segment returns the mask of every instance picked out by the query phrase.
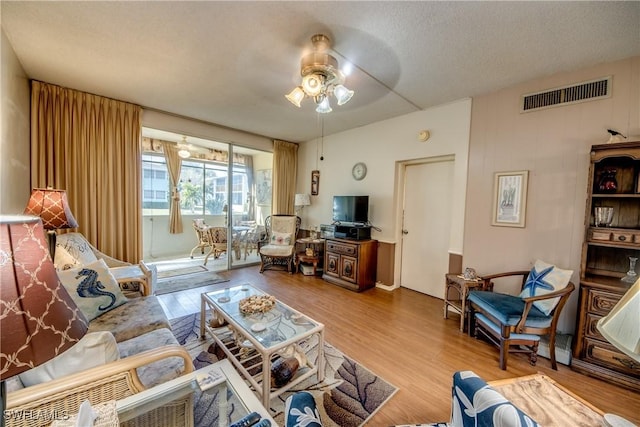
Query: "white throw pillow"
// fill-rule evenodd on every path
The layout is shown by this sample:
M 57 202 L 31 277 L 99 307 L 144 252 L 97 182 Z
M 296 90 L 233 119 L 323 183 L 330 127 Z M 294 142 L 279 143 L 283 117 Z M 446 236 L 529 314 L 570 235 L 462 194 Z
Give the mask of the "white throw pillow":
M 56 239 L 56 244 L 54 261 L 54 265 L 57 270 L 64 270 L 88 264 L 98 260 L 86 239 L 79 233 L 59 234 Z
M 119 354 L 117 344 L 115 338 L 111 332 L 106 331 L 87 333 L 81 340 L 66 351 L 45 363 L 20 374 L 19 375 L 21 381 L 26 387 L 53 380 L 68 375 L 105 364 L 119 359 Z
M 101 259 L 84 266 L 62 271 L 58 271 L 58 276 L 62 284 L 67 290 L 71 297 L 85 317 L 90 321 L 111 310 L 127 302 L 128 300 L 122 291 L 118 283 L 110 271 L 104 260 Z
M 282 233 L 274 231 L 271 235 L 271 239 L 270 243 L 274 245 L 282 245 L 287 246 L 292 244 L 291 241 L 292 237 L 291 233 Z
M 528 276 L 520 296 L 522 298 L 547 294 L 564 288 L 568 285 L 574 270 L 565 270 L 537 259 L 534 265 Z M 546 300 L 533 302 L 533 305 L 547 315 L 552 311 L 559 302 L 559 297 Z

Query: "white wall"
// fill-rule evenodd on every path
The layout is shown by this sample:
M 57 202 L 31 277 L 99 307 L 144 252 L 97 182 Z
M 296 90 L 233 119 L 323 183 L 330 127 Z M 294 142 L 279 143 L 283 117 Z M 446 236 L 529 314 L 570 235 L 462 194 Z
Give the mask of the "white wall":
M 1 36 L 1 85 L 0 153 L 0 213 L 7 214 L 15 214 L 22 213 L 28 202 L 31 190 L 30 181 L 30 83 L 17 57 L 3 30 Z
M 584 226 L 590 146 L 608 141 L 607 128 L 615 129 L 626 135 L 640 135 L 640 56 L 625 60 L 535 80 L 473 99 L 469 163 L 469 173 L 464 242 L 464 267 L 475 267 L 479 275 L 512 270 L 529 269 L 537 258 L 574 271 L 572 281 L 578 286 Z M 515 170 L 529 170 L 528 196 L 525 228 L 493 227 L 491 221 L 494 172 Z M 527 113 L 519 113 L 519 100 L 521 95 L 608 76 L 613 75 L 613 93 L 610 98 Z M 559 330 L 573 333 L 578 295 L 575 291 L 561 316 Z
M 459 101 L 405 115 L 329 136 L 324 137 L 324 161 L 319 160 L 321 142 L 317 139 L 301 144 L 298 153 L 298 170 L 296 192 L 310 193 L 311 171 L 317 168 L 320 172 L 319 196 L 311 196 L 311 206 L 305 207 L 301 214 L 303 229 L 332 223 L 332 201 L 334 195 L 370 195 L 369 219 L 374 226 L 381 228 L 381 232 L 373 231 L 372 238 L 395 243 L 399 237 L 399 227 L 396 220 L 395 204 L 398 199 L 396 177 L 396 164 L 403 161 L 454 154 L 455 158 L 455 190 L 450 248 L 452 252 L 462 252 L 469 134 L 471 107 L 471 99 L 464 99 Z M 365 162 L 368 170 L 366 178 L 361 181 L 355 181 L 350 173 L 355 162 Z M 431 133 L 431 138 L 426 142 L 418 141 L 418 133 L 427 128 Z M 331 121 L 331 112 L 323 119 Z

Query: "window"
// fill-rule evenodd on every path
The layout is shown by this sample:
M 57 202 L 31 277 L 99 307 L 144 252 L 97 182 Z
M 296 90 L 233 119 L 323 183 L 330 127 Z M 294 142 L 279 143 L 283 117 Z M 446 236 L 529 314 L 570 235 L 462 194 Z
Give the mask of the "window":
M 227 180 L 228 172 L 226 163 L 191 159 L 182 161 L 180 180 L 178 186 L 180 193 L 182 213 L 190 215 L 223 215 L 227 197 Z M 169 176 L 165 160 L 163 155 L 146 153 L 142 155 L 143 178 L 143 212 L 147 215 L 169 215 L 169 205 L 171 192 Z M 232 213 L 245 213 L 248 206 L 248 179 L 245 167 L 241 165 L 234 165 L 232 184 Z

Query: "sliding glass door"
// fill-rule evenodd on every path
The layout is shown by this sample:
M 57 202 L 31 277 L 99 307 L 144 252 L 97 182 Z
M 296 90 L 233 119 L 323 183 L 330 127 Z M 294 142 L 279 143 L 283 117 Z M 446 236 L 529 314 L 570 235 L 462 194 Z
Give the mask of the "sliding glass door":
M 270 214 L 271 202 L 270 177 L 272 154 L 211 141 L 188 137 L 186 147 L 189 155 L 181 159 L 181 167 L 178 185 L 183 233 L 172 233 L 168 230 L 172 188 L 165 157 L 162 149 L 164 140 L 173 143 L 183 142 L 183 136 L 144 128 L 142 165 L 143 173 L 143 237 L 144 259 L 150 261 L 185 258 L 203 262 L 210 247 L 198 247 L 200 242 L 194 227 L 194 222 L 202 222 L 208 227 L 220 227 L 226 229 L 227 250 L 213 253 L 207 261 L 207 268 L 213 271 L 254 264 L 260 261 L 257 251 L 257 243 L 264 231 L 264 218 Z

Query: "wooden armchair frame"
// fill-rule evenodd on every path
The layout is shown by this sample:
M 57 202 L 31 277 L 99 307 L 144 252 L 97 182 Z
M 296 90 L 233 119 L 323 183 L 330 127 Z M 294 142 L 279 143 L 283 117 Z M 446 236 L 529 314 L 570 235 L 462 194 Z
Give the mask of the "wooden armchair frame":
M 508 353 L 528 353 L 532 366 L 537 362 L 538 341 L 525 335 L 549 336 L 549 351 L 552 369 L 557 370 L 557 366 L 555 354 L 555 347 L 556 329 L 560 313 L 575 286 L 571 281 L 565 288 L 539 296 L 520 298 L 524 303 L 524 307 L 518 323 L 514 325 L 505 324 L 489 311 L 484 309 L 472 300 L 469 301 L 468 331 L 471 336 L 476 336 L 479 332 L 500 349 L 500 368 L 505 371 L 507 364 Z M 546 300 L 555 298 L 561 298 L 549 316 L 551 320 L 549 325 L 545 327 L 538 327 L 527 325 L 528 317 L 534 302 Z M 515 271 L 483 276 L 481 280 L 485 291 L 493 292 L 495 279 L 513 276 L 522 276 L 521 290 L 524 286 L 530 271 Z M 484 321 L 476 318 L 476 313 L 480 313 L 494 325 L 488 324 Z
M 71 415 L 77 413 L 82 402 L 88 399 L 92 405 L 114 400 L 118 400 L 140 392 L 146 389 L 140 380 L 136 369 L 154 362 L 171 357 L 178 357 L 183 359 L 185 368 L 182 374 L 187 374 L 193 371 L 194 367 L 189 354 L 181 345 L 168 345 L 124 358 L 110 363 L 50 381 L 8 393 L 6 410 L 11 413 L 50 414 L 62 414 Z M 5 417 L 7 427 L 42 427 L 50 425 L 52 420 L 44 417 Z M 193 405 L 190 395 L 188 404 Z M 164 411 L 168 409 L 164 407 L 158 409 Z

